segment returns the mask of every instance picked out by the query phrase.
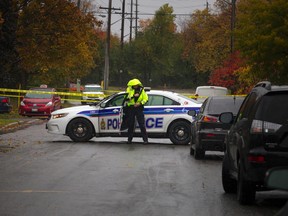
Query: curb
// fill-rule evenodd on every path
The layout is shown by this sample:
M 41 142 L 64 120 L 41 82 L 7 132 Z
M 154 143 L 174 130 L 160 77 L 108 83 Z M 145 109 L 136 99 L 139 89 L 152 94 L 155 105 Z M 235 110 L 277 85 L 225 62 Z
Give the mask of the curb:
M 8 133 L 14 131 L 18 129 L 21 129 L 27 126 L 29 126 L 33 124 L 38 124 L 44 122 L 42 119 L 32 119 L 34 120 L 24 121 L 22 120 L 8 124 L 4 126 L 0 127 L 0 135 L 3 134 Z

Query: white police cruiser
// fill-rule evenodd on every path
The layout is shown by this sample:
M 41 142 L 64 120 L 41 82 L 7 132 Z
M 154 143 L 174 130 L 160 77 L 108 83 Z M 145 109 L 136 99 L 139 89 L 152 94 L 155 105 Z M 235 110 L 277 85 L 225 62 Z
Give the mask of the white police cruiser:
M 120 137 L 127 136 L 127 132 L 120 132 L 120 128 L 122 116 L 122 109 L 127 94 L 124 92 L 120 92 L 103 99 L 103 100 L 96 104 L 61 109 L 53 112 L 50 119 L 47 124 L 47 128 L 49 133 L 68 135 L 74 142 L 84 142 L 88 141 L 95 136 L 98 137 Z M 166 91 L 152 90 L 147 92 L 149 99 L 144 108 L 147 133 L 149 138 L 169 138 L 175 144 L 187 144 L 190 142 L 191 134 L 191 122 L 194 120 L 186 113 L 190 110 L 196 110 L 197 113 L 201 107 L 201 103 L 177 93 Z M 136 126 L 134 136 L 141 136 L 140 129 Z

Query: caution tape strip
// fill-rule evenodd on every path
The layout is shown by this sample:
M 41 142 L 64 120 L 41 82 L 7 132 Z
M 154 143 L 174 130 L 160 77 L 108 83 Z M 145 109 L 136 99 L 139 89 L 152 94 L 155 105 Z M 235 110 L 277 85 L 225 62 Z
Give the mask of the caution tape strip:
M 27 90 L 12 89 L 4 88 L 0 88 L 0 92 L 2 92 L 7 93 L 5 92 L 14 93 L 19 93 L 24 94 L 28 93 L 45 94 L 56 94 L 62 96 L 73 96 L 80 97 L 84 96 L 101 97 L 106 97 L 110 95 L 104 94 L 95 94 L 80 93 L 68 92 L 53 92 L 45 91 Z M 206 98 L 209 96 L 198 96 L 187 94 L 182 94 L 190 98 L 198 100 L 196 99 L 198 98 Z M 19 95 L 4 94 L 0 94 L 2 96 L 15 97 L 19 97 Z M 247 96 L 245 95 L 226 95 L 229 96 Z M 67 99 L 63 98 L 63 100 L 78 100 L 76 99 Z M 114 93 L 120 91 L 108 91 Z M 78 101 L 82 101 L 84 100 L 80 100 Z
M 65 92 L 58 92 L 44 91 L 28 90 L 9 89 L 5 88 L 0 88 L 0 92 L 4 92 L 17 93 L 21 93 L 25 94 L 27 93 L 44 94 L 54 94 L 68 96 L 90 96 L 103 97 L 103 94 L 99 94 L 81 93 Z M 104 97 L 108 96 L 109 95 L 104 95 Z

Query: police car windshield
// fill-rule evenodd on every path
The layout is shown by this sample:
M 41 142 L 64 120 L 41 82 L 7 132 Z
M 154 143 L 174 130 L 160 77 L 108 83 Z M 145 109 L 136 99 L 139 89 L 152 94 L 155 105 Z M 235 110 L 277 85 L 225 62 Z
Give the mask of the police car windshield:
M 93 104 L 95 106 L 100 106 L 100 104 L 105 103 L 116 95 L 118 93 L 115 93 L 111 95 L 104 98 L 98 102 Z
M 198 104 L 202 104 L 202 103 L 198 101 L 193 99 L 180 94 L 178 94 L 178 96 L 185 99 L 193 102 Z

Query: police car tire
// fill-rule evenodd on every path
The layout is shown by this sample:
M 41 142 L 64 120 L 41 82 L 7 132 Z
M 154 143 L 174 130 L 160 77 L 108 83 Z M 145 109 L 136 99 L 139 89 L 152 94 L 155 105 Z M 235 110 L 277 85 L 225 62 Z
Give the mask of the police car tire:
M 171 141 L 173 144 L 184 145 L 189 144 L 191 135 L 191 128 L 189 123 L 184 121 L 179 121 L 172 123 L 172 124 L 169 128 L 168 134 L 169 132 L 169 137 Z M 184 132 L 184 139 L 180 138 L 179 140 L 177 133 L 179 129 L 183 130 Z
M 71 140 L 72 140 L 75 142 L 86 142 L 90 140 L 93 136 L 93 127 L 91 123 L 87 120 L 83 118 L 78 118 L 74 119 L 70 122 L 69 123 L 67 127 L 67 133 Z

